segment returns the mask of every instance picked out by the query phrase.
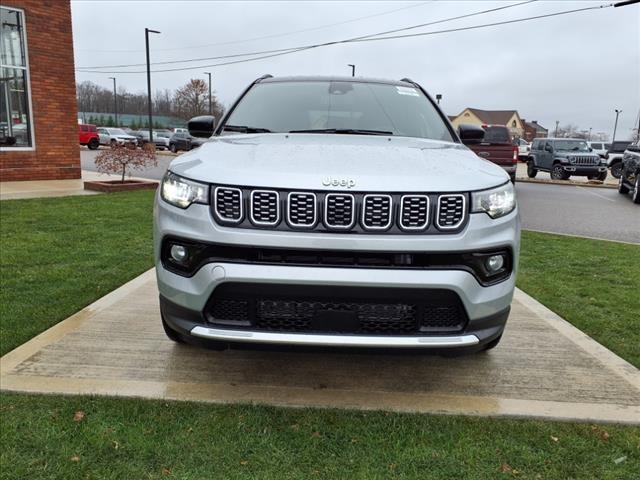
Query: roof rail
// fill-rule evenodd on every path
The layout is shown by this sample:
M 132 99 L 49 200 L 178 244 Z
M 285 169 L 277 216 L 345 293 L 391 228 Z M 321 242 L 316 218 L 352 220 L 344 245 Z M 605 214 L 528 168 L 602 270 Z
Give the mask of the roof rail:
M 404 78 L 400 79 L 400 81 L 409 83 L 413 84 L 417 83 L 407 77 Z
M 269 78 L 273 78 L 273 75 L 269 74 L 266 74 L 256 79 L 253 83 L 258 83 L 262 80 Z

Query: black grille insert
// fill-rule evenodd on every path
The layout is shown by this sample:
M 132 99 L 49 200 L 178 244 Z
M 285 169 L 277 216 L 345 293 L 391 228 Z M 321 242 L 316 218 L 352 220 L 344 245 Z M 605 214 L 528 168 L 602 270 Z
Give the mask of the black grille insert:
M 220 221 L 225 222 L 236 223 L 241 221 L 243 217 L 243 210 L 242 191 L 236 188 L 216 187 L 214 194 L 214 207 L 216 215 Z
M 372 195 L 365 195 L 363 201 L 363 212 L 362 219 L 363 227 L 370 230 L 385 230 L 390 227 L 392 220 L 392 197 L 387 195 L 370 194 Z
M 353 195 L 347 194 L 327 194 L 325 197 L 325 222 L 327 226 L 331 228 L 348 229 L 353 226 L 355 217 L 355 203 Z
M 422 230 L 428 227 L 429 221 L 429 197 L 425 195 L 407 195 L 402 197 L 401 204 L 400 227 L 406 230 Z
M 442 230 L 456 229 L 463 223 L 465 215 L 465 196 L 460 194 L 454 194 L 450 195 L 444 195 L 440 196 L 438 201 L 437 222 L 437 227 Z
M 291 226 L 296 227 L 310 228 L 315 226 L 317 218 L 317 202 L 316 195 L 312 193 L 293 192 L 288 195 L 288 221 Z
M 271 226 L 278 225 L 280 218 L 280 214 L 279 195 L 276 191 L 260 190 L 255 190 L 251 192 L 251 221 L 257 225 Z
M 216 288 L 205 308 L 205 317 L 211 325 L 238 327 L 261 331 L 311 333 L 345 333 L 375 335 L 420 335 L 424 333 L 452 333 L 462 331 L 467 323 L 466 314 L 458 296 L 452 291 L 440 289 L 391 289 L 375 288 L 227 283 Z

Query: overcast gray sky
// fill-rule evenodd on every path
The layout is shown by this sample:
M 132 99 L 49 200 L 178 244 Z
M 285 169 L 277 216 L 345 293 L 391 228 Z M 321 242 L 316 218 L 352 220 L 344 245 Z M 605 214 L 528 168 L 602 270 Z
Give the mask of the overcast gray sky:
M 618 138 L 630 137 L 640 109 L 640 4 L 619 8 L 608 8 L 489 28 L 404 39 L 338 45 L 240 64 L 152 74 L 152 89 L 178 88 L 191 78 L 206 78 L 203 71 L 213 71 L 213 87 L 222 102 L 228 106 L 248 83 L 262 74 L 285 75 L 299 74 L 350 75 L 349 63 L 357 64 L 356 75 L 398 79 L 406 76 L 422 84 L 431 94 L 442 93 L 445 113 L 457 114 L 466 106 L 484 109 L 517 109 L 523 118 L 537 121 L 552 131 L 556 120 L 611 135 L 615 117 L 614 108 L 623 109 L 618 126 Z M 145 26 L 163 32 L 151 37 L 151 60 L 156 62 L 227 55 L 299 46 L 354 37 L 428 22 L 519 2 L 433 0 L 416 2 L 386 1 L 224 2 L 202 1 L 107 1 L 73 0 L 72 7 L 76 67 L 145 63 L 144 32 Z M 609 1 L 538 1 L 500 11 L 405 32 L 416 33 L 489 23 L 571 9 L 605 4 Z M 145 73 L 75 73 L 78 81 L 89 80 L 110 88 L 109 76 L 116 76 L 119 84 L 134 92 L 146 91 Z M 167 66 L 163 68 L 208 65 L 225 60 L 213 60 Z M 138 71 L 144 67 L 105 69 Z

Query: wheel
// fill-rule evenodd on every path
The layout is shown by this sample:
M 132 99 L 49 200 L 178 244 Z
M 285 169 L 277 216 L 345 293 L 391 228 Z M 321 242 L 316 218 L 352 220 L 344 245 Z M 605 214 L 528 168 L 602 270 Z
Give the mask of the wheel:
M 618 178 L 620 178 L 622 174 L 622 163 L 621 161 L 614 164 L 610 166 L 610 171 L 613 177 Z
M 608 175 L 607 171 L 603 171 L 605 172 L 601 172 L 597 179 L 604 182 L 606 179 Z
M 510 176 L 510 180 L 514 185 L 516 182 L 516 174 L 514 173 L 512 173 L 508 176 Z
M 636 174 L 634 190 L 632 198 L 632 201 L 636 204 L 640 204 L 640 172 L 636 173 Z
M 93 138 L 94 139 L 91 139 L 87 145 L 90 150 L 94 150 L 98 149 L 99 145 L 99 141 L 97 139 Z
M 168 325 L 164 319 L 164 317 L 160 317 L 162 318 L 162 325 L 165 332 L 165 333 L 169 339 L 177 343 L 186 343 L 182 335 L 174 330 Z
M 110 140 L 110 144 L 111 148 L 115 148 L 117 145 L 117 141 L 115 139 L 111 139 L 113 140 Z
M 529 178 L 535 178 L 538 172 L 539 171 L 535 168 L 534 163 L 531 159 L 527 164 L 527 174 Z
M 620 176 L 618 182 L 618 192 L 621 194 L 625 195 L 629 193 L 629 188 L 624 184 L 622 176 Z M 636 182 L 636 187 L 637 185 L 637 180 Z
M 172 143 L 169 148 L 172 153 L 177 153 L 177 149 L 176 144 Z
M 499 336 L 490 342 L 484 347 L 483 351 L 485 352 L 493 349 L 500 343 L 502 336 L 502 334 L 499 335 L 501 336 Z
M 551 171 L 551 178 L 555 180 L 565 180 L 569 178 L 569 174 L 568 176 L 562 167 L 561 164 L 554 164 Z

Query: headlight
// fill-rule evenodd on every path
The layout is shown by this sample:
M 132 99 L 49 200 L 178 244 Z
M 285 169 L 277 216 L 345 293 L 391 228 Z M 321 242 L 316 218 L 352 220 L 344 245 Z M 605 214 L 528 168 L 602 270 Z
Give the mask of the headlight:
M 490 190 L 476 192 L 472 192 L 472 213 L 486 212 L 491 218 L 498 218 L 508 214 L 515 209 L 516 203 L 515 191 L 511 181 L 501 186 Z
M 183 178 L 171 172 L 167 172 L 162 181 L 161 190 L 161 196 L 163 200 L 173 205 L 184 209 L 188 207 L 193 203 L 209 204 L 209 200 L 208 195 L 209 189 L 208 185 L 203 184 Z

